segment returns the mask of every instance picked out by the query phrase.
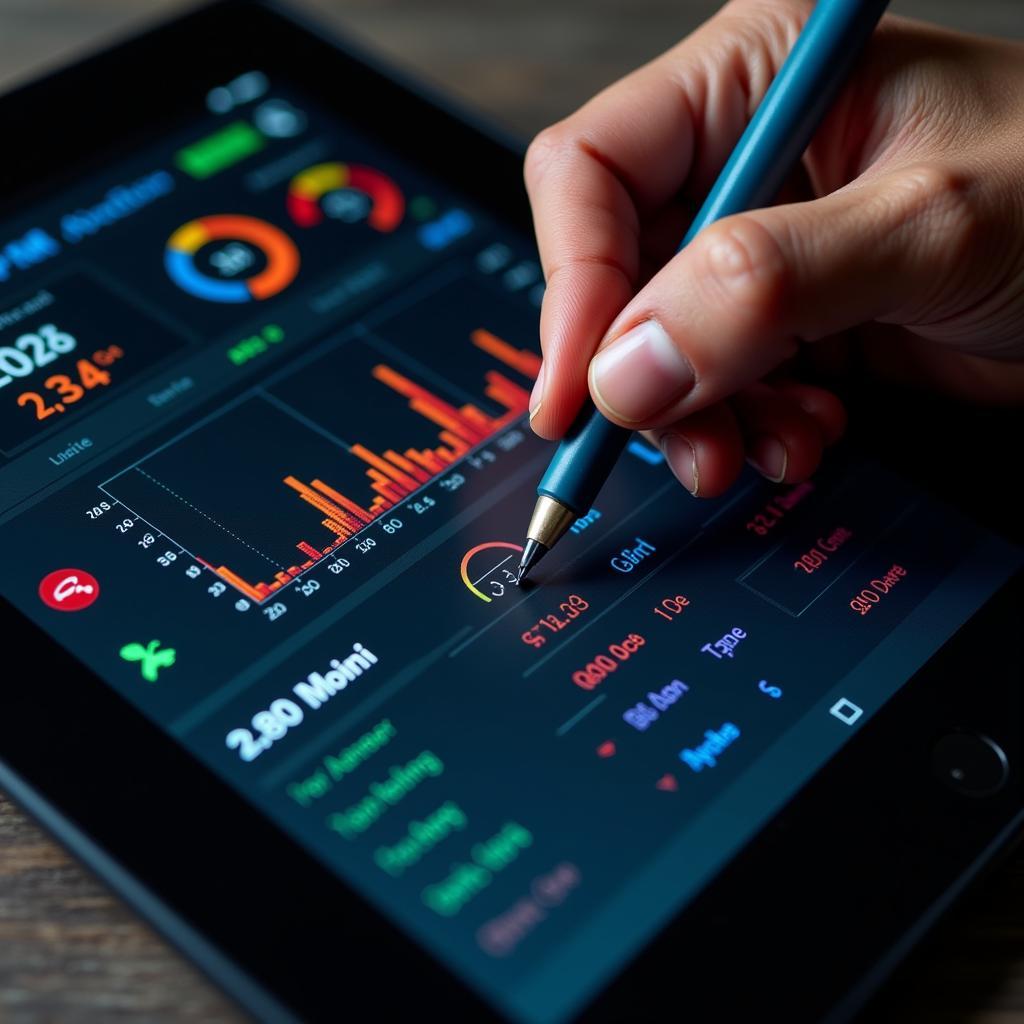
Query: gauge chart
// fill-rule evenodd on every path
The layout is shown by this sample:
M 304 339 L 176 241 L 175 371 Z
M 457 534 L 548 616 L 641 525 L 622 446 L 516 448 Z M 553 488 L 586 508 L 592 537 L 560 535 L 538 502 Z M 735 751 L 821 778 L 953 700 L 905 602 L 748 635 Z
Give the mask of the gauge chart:
M 490 603 L 497 597 L 503 596 L 507 588 L 516 583 L 515 561 L 523 549 L 520 545 L 503 541 L 484 542 L 473 547 L 463 556 L 460 566 L 461 579 L 468 591 L 483 602 Z
M 402 191 L 392 179 L 380 171 L 364 165 L 330 162 L 309 167 L 294 177 L 289 186 L 287 201 L 288 212 L 296 224 L 305 228 L 315 227 L 328 218 L 346 223 L 364 222 L 376 231 L 386 233 L 395 230 L 402 221 L 405 211 L 405 200 Z

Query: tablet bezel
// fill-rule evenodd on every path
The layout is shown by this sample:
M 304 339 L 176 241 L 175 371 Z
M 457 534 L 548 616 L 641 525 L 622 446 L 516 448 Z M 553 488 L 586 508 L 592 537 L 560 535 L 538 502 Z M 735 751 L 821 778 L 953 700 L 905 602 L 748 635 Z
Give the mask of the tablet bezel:
M 1020 729 L 1012 730 L 1017 662 L 1003 665 L 1004 677 L 958 701 L 955 690 L 945 695 L 959 722 L 936 718 L 936 698 L 963 669 L 965 647 L 1012 622 L 1021 597 L 1018 584 L 1004 587 L 741 853 L 581 1014 L 587 1020 L 637 1019 L 667 1006 L 719 1008 L 722 1019 L 735 1019 L 751 992 L 794 1020 L 863 999 L 895 949 L 1008 842 L 1024 802 L 1019 771 Z M 363 988 L 345 1004 L 390 1019 L 440 1006 L 457 1019 L 501 1019 L 481 997 L 317 861 L 11 606 L 0 606 L 0 631 L 17 637 L 24 684 L 12 689 L 0 725 L 0 784 L 249 1010 L 266 1019 L 332 1019 L 340 970 Z M 290 79 L 371 133 L 379 120 L 403 125 L 387 142 L 509 224 L 529 229 L 517 146 L 349 46 L 336 44 L 266 4 L 228 0 L 187 15 L 0 98 L 0 121 L 14 125 L 45 124 L 19 158 L 0 167 L 0 216 L 156 138 L 199 109 L 209 87 L 255 66 Z M 811 848 L 842 877 L 856 874 L 850 837 L 897 827 L 948 844 L 932 871 L 861 878 L 861 889 L 898 898 L 886 932 L 836 906 L 831 924 L 844 934 L 842 963 L 833 970 L 809 929 L 819 922 L 829 876 L 813 876 L 792 850 Z M 902 735 L 926 747 L 938 730 L 1003 720 L 1013 768 L 1011 784 L 988 801 L 951 800 L 922 764 L 908 768 Z M 755 969 L 754 950 L 770 942 L 777 961 L 800 965 L 803 998 L 786 1002 L 786 974 Z M 755 901 L 758 877 L 771 877 L 772 891 L 788 893 L 786 921 L 764 921 Z M 867 782 L 867 799 L 835 803 L 854 781 Z M 680 957 L 691 966 L 687 1000 L 679 1003 Z M 846 877 L 844 905 L 855 911 L 858 882 Z M 179 85 L 181 51 L 188 51 L 188 81 Z M 909 806 L 884 801 L 898 789 L 908 795 Z M 747 952 L 731 965 L 725 955 L 739 946 Z M 275 900 L 252 898 L 269 889 Z

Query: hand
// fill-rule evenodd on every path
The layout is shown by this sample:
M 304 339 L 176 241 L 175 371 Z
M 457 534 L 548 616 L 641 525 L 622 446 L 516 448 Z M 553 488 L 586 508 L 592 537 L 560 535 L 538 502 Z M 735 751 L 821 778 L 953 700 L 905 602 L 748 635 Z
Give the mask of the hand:
M 671 255 L 810 12 L 808 0 L 734 0 L 692 36 L 594 98 L 575 114 L 542 132 L 529 148 L 525 173 L 547 285 L 541 321 L 544 362 L 531 403 L 532 428 L 547 439 L 562 436 L 589 391 L 603 414 L 659 443 L 677 477 L 694 495 L 715 496 L 732 484 L 746 458 L 771 480 L 793 482 L 807 477 L 846 426 L 843 405 L 831 391 L 799 381 L 786 370 L 798 351 L 840 368 L 848 343 L 873 369 L 981 402 L 1017 402 L 1024 392 L 1024 44 L 958 34 L 892 16 L 883 19 L 856 72 L 822 126 L 777 206 L 725 218 L 703 231 L 681 254 Z

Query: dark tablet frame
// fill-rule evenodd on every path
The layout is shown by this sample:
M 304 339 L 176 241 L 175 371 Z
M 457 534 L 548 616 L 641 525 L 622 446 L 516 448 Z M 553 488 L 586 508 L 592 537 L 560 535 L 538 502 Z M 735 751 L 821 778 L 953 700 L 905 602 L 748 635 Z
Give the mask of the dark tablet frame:
M 1007 849 L 1024 821 L 1024 735 L 1020 654 L 979 664 L 974 652 L 1000 631 L 1019 631 L 1022 585 L 1008 584 L 903 688 L 697 898 L 579 1016 L 586 1021 L 665 1019 L 686 1012 L 735 1021 L 755 1012 L 790 1021 L 849 1018 L 921 933 L 985 866 Z M 345 1008 L 396 1021 L 429 1009 L 457 1020 L 501 1019 L 474 991 L 402 932 L 11 606 L 0 606 L 0 632 L 18 637 L 19 669 L 0 716 L 0 785 L 250 1012 L 265 1020 L 334 1020 L 339 979 L 350 979 Z M 199 105 L 209 86 L 256 66 L 292 79 L 371 133 L 382 114 L 403 125 L 387 142 L 521 230 L 530 228 L 518 146 L 346 44 L 341 46 L 266 3 L 228 0 L 193 12 L 1 98 L 0 124 L 35 126 L 31 146 L 0 166 L 0 217 L 46 190 L 71 180 L 161 135 Z M 1010 781 L 994 796 L 976 800 L 952 793 L 932 774 L 930 752 L 936 739 L 953 730 L 979 731 L 996 739 L 1009 756 Z M 1021 521 L 1006 513 L 1006 487 L 967 502 L 974 514 L 999 526 Z M 899 465 L 909 465 L 907 451 L 869 439 L 865 442 Z M 914 458 L 917 473 L 942 490 L 941 470 Z M 181 53 L 187 53 L 188 80 L 181 81 Z M 909 444 L 916 420 L 907 413 Z M 270 889 L 275 900 L 252 898 Z

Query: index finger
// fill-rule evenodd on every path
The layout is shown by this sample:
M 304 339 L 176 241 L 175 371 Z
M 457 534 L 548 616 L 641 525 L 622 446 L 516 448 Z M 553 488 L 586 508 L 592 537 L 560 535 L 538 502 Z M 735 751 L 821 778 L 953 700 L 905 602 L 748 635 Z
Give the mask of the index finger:
M 693 129 L 688 107 L 671 76 L 656 61 L 599 94 L 574 115 L 539 134 L 528 151 L 525 174 L 539 250 L 547 284 L 541 319 L 541 340 L 545 360 L 531 412 L 531 424 L 540 435 L 555 438 L 565 432 L 587 394 L 587 365 L 606 329 L 635 292 L 638 283 L 640 218 L 644 210 L 668 199 L 684 180 L 691 160 Z
M 806 0 L 767 5 L 735 0 L 689 38 L 596 96 L 576 113 L 541 133 L 528 150 L 525 174 L 540 253 L 548 285 L 541 317 L 541 338 L 545 363 L 531 403 L 531 421 L 538 434 L 551 438 L 563 435 L 587 395 L 587 365 L 608 327 L 638 288 L 642 219 L 677 195 L 685 184 L 695 193 L 703 193 L 752 113 L 810 6 Z

